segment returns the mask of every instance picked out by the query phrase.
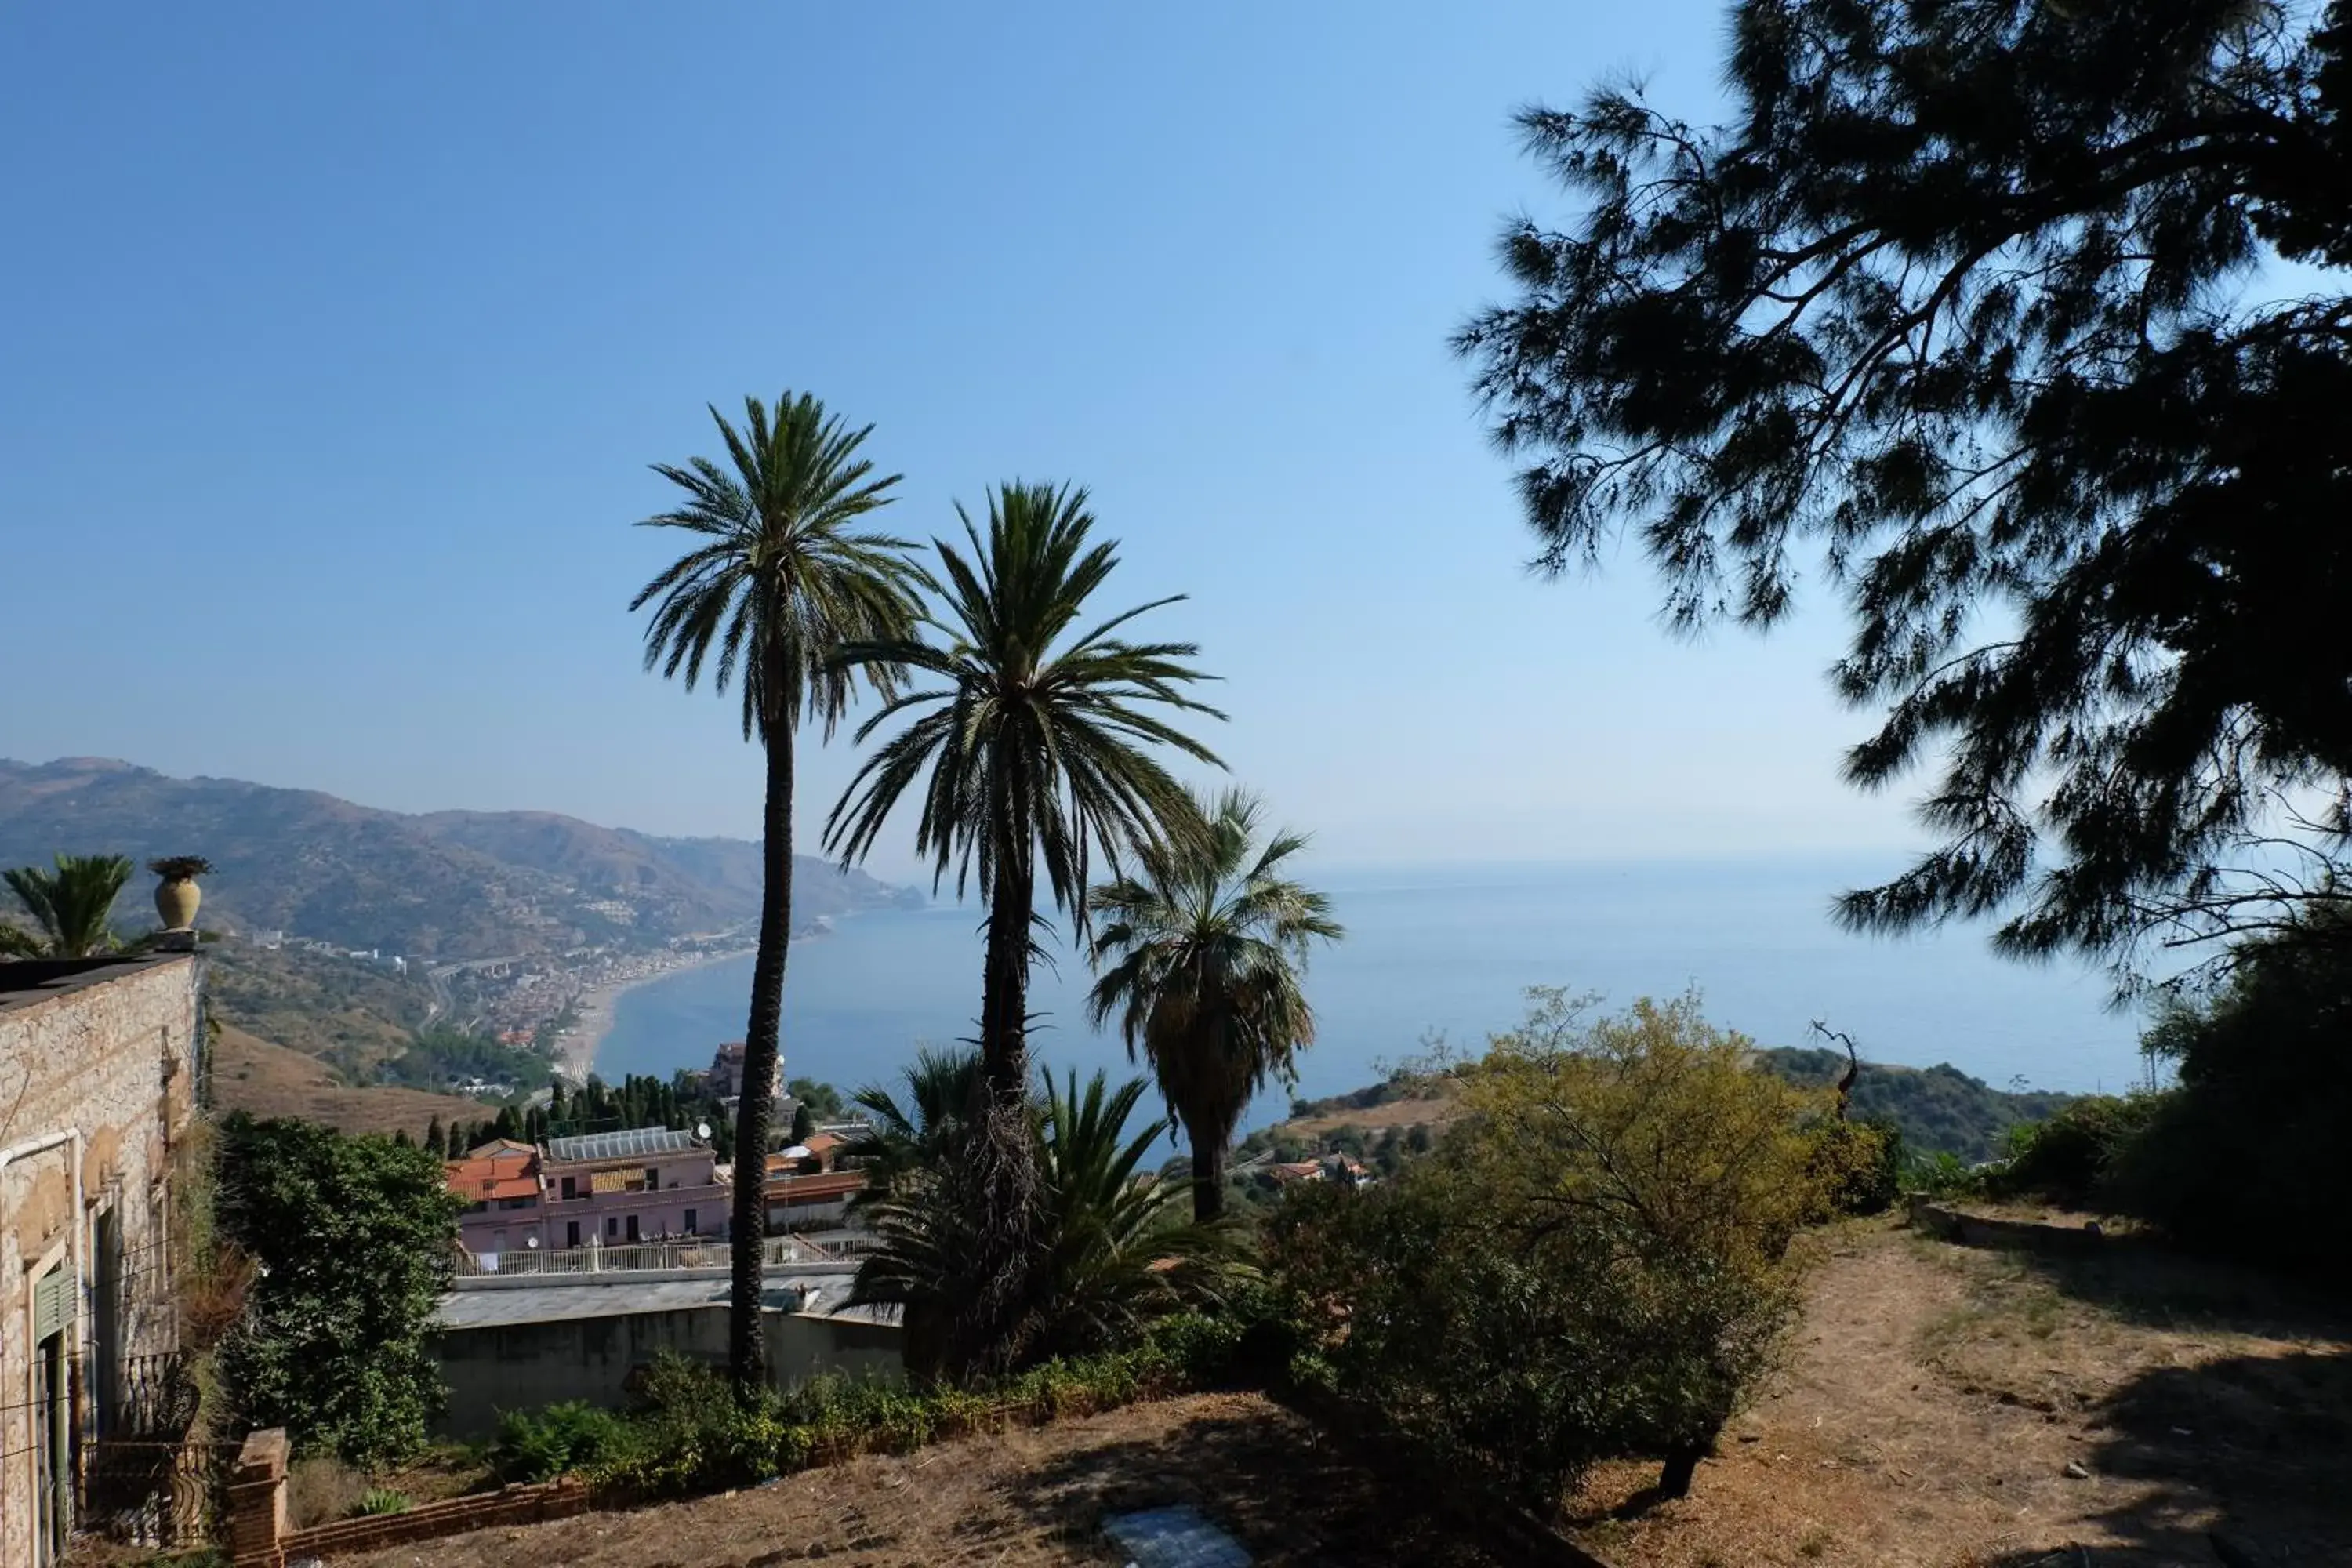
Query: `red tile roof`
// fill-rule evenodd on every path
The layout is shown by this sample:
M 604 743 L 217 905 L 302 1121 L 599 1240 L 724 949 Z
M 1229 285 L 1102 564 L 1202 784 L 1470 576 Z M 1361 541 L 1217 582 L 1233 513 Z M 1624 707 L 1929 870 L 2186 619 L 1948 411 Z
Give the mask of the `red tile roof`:
M 504 1147 L 486 1145 L 491 1152 L 446 1163 L 445 1178 L 451 1192 L 468 1204 L 536 1195 L 541 1192 L 536 1152 L 526 1145 L 509 1144 Z
M 863 1171 L 789 1177 L 771 1173 L 766 1193 L 771 1199 L 784 1199 L 793 1202 L 816 1202 L 830 1201 L 856 1192 L 865 1186 L 866 1177 Z

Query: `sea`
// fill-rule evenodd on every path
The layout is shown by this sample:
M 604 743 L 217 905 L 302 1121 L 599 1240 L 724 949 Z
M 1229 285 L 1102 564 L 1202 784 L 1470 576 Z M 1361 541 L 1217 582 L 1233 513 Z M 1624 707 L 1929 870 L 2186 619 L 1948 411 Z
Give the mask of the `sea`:
M 1808 857 L 1730 862 L 1617 862 L 1317 871 L 1307 879 L 1328 891 L 1346 939 L 1318 950 L 1305 976 L 1319 1038 L 1300 1058 L 1296 1089 L 1271 1088 L 1252 1105 L 1244 1131 L 1282 1118 L 1291 1099 L 1331 1096 L 1373 1082 L 1438 1041 L 1469 1051 L 1525 1016 L 1531 985 L 1599 994 L 1607 1007 L 1698 990 L 1708 1018 L 1767 1046 L 1821 1046 L 1812 1020 L 1851 1035 L 1867 1060 L 1922 1067 L 1946 1062 L 1996 1087 L 2115 1092 L 2145 1080 L 2138 1013 L 2114 1011 L 2107 975 L 2078 963 L 2024 963 L 1992 954 L 1984 927 L 1957 926 L 1895 939 L 1843 931 L 1828 913 L 1836 892 L 1887 876 L 1888 860 Z M 981 909 L 944 903 L 855 915 L 792 947 L 782 1033 L 786 1070 L 842 1087 L 893 1082 L 919 1049 L 975 1036 L 982 973 Z M 717 1043 L 743 1037 L 751 968 L 749 956 L 668 975 L 622 994 L 594 1068 L 605 1079 L 707 1065 Z M 1051 1070 L 1133 1072 L 1121 1042 L 1090 1029 L 1084 1016 L 1087 967 L 1065 942 L 1032 982 L 1033 1054 Z

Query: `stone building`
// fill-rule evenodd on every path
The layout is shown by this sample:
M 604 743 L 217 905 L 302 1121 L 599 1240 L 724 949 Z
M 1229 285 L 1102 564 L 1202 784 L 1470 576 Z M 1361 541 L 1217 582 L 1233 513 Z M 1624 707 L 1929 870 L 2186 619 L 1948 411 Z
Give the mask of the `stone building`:
M 76 1521 L 80 1480 L 101 1439 L 138 1427 L 148 1371 L 177 1349 L 177 1314 L 171 1287 L 173 1160 L 193 1117 L 201 1036 L 201 962 L 191 952 L 126 958 L 0 963 L 0 1563 L 50 1568 Z

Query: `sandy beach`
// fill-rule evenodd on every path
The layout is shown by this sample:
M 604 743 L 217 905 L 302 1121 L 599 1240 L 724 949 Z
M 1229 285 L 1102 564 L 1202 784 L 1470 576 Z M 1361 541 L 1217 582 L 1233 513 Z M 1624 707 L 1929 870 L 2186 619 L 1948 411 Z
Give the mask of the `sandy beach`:
M 731 951 L 663 961 L 651 957 L 639 961 L 652 966 L 588 987 L 574 997 L 575 1020 L 558 1038 L 556 1047 L 557 1070 L 572 1084 L 584 1083 L 593 1068 L 598 1049 L 613 1026 L 614 1010 L 620 997 L 634 988 L 690 970 L 742 957 L 756 950 L 747 947 Z

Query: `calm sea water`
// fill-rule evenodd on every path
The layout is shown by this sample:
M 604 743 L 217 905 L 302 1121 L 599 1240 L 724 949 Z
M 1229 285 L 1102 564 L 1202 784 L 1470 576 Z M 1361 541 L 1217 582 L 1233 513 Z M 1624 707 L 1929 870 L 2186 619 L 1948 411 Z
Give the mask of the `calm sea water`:
M 1885 873 L 1885 864 L 1817 859 L 1763 863 L 1628 863 L 1317 874 L 1349 934 L 1315 957 L 1307 979 L 1321 1039 L 1302 1059 L 1298 1094 L 1312 1098 L 1363 1086 L 1435 1032 L 1468 1047 L 1522 1016 L 1526 986 L 1546 984 L 1602 993 L 1612 1005 L 1700 987 L 1710 1017 L 1771 1045 L 1813 1045 L 1807 1021 L 1820 1017 L 1853 1035 L 1868 1058 L 1920 1067 L 1946 1061 L 1991 1083 L 2079 1091 L 2120 1089 L 2138 1080 L 2137 1017 L 2107 1012 L 2104 978 L 2075 965 L 2031 966 L 1993 958 L 1979 929 L 1956 929 L 1911 939 L 1859 938 L 1839 931 L 1825 913 L 1833 892 Z M 982 963 L 978 909 L 950 907 L 862 914 L 793 948 L 784 1016 L 786 1070 L 845 1087 L 891 1079 L 919 1047 L 974 1035 Z M 742 1037 L 751 963 L 748 957 L 658 980 L 624 995 L 595 1065 L 606 1079 L 706 1065 L 717 1042 Z M 1031 1006 L 1046 1016 L 1033 1042 L 1041 1059 L 1058 1068 L 1125 1067 L 1124 1048 L 1087 1029 L 1081 1006 L 1088 975 L 1073 954 L 1037 973 Z M 1287 1097 L 1272 1091 L 1254 1106 L 1245 1127 L 1278 1118 Z

